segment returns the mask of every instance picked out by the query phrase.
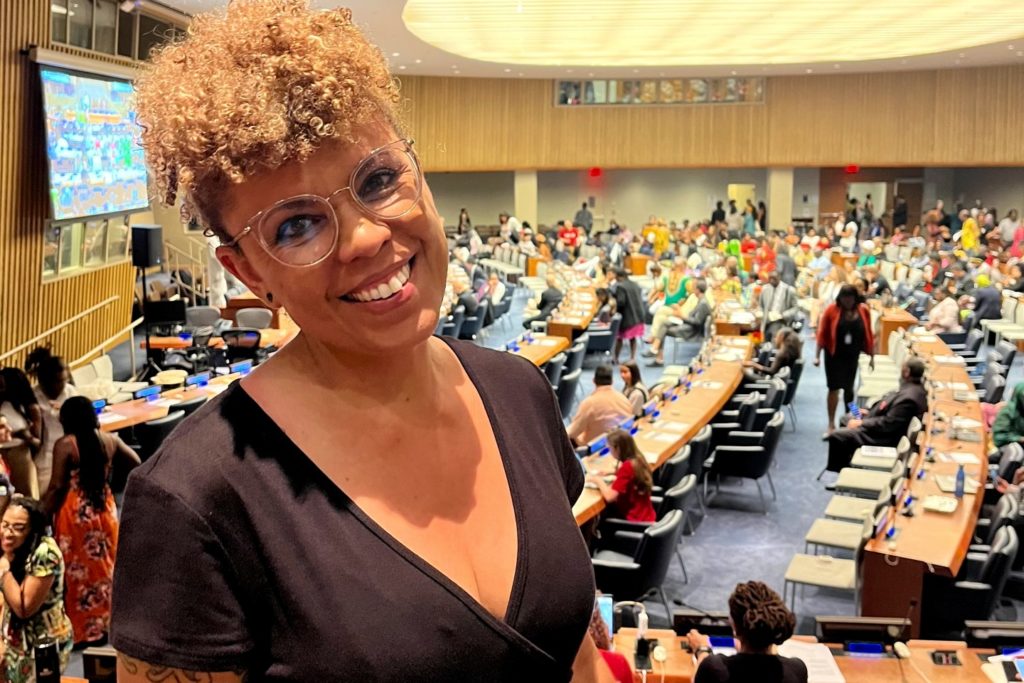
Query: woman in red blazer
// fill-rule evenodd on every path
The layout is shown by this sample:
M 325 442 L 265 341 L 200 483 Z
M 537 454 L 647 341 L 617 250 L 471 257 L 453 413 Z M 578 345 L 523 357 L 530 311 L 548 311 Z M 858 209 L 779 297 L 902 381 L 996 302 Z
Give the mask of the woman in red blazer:
M 847 283 L 841 287 L 834 303 L 829 304 L 822 314 L 817 329 L 817 346 L 814 364 L 818 366 L 824 353 L 828 396 L 827 400 L 828 424 L 825 434 L 826 438 L 835 428 L 835 415 L 840 391 L 844 391 L 845 405 L 855 401 L 854 387 L 858 366 L 859 355 L 863 352 L 871 357 L 870 366 L 874 370 L 874 343 L 869 309 L 854 286 Z

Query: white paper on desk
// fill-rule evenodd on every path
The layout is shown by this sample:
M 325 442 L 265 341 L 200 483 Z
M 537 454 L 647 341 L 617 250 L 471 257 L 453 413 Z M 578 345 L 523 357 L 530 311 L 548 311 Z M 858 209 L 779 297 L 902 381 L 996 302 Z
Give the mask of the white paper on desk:
M 778 647 L 778 653 L 783 656 L 799 659 L 806 665 L 808 672 L 808 683 L 845 683 L 845 679 L 840 670 L 832 653 L 826 645 L 817 643 L 807 643 L 799 641 L 789 640 Z
M 152 404 L 157 406 L 164 407 L 170 407 L 176 405 L 182 401 L 177 399 L 167 398 L 161 398 L 163 399 L 158 399 L 152 402 Z
M 638 447 L 643 454 L 645 458 L 652 466 L 656 464 L 660 456 L 661 452 L 650 449 L 646 449 L 643 447 L 638 445 Z
M 975 465 L 979 464 L 978 458 L 973 454 L 968 452 L 956 451 L 948 454 L 951 459 L 958 464 L 969 465 Z
M 671 432 L 675 434 L 682 434 L 689 430 L 690 425 L 682 422 L 668 421 L 658 423 L 658 428 L 664 432 Z
M 208 393 L 216 395 L 228 388 L 229 384 L 209 384 L 203 389 Z
M 937 337 L 931 334 L 914 334 L 913 337 L 915 341 L 926 342 L 932 342 L 936 341 Z
M 745 347 L 748 345 L 748 341 L 744 338 L 726 338 L 723 342 L 727 345 L 741 347 Z
M 559 344 L 558 340 L 548 339 L 544 339 L 537 342 L 543 346 L 554 346 Z
M 955 476 L 949 475 L 935 475 L 935 480 L 940 490 L 944 493 L 955 493 Z M 965 484 L 964 491 L 965 495 L 974 495 L 980 486 L 979 481 L 970 477 L 965 477 Z
M 746 311 L 732 313 L 729 318 L 729 322 L 736 324 L 750 324 L 754 322 L 756 318 L 754 314 Z
M 679 434 L 654 432 L 649 432 L 643 435 L 643 439 L 650 441 L 654 441 L 664 443 L 674 443 L 680 439 Z
M 714 360 L 726 362 L 735 362 L 740 360 L 740 356 L 736 353 L 726 351 L 728 352 L 721 352 L 714 355 Z
M 932 360 L 938 363 L 945 364 L 961 365 L 965 365 L 965 361 L 962 357 L 954 356 L 937 355 L 932 357 Z
M 952 420 L 952 428 L 955 430 L 972 430 L 979 429 L 983 426 L 981 422 L 971 418 L 961 417 L 954 417 Z
M 100 413 L 98 416 L 98 422 L 101 424 L 107 424 L 119 421 L 125 418 L 117 413 Z
M 706 380 L 697 382 L 692 385 L 697 388 L 712 389 L 721 389 L 723 385 L 721 382 Z

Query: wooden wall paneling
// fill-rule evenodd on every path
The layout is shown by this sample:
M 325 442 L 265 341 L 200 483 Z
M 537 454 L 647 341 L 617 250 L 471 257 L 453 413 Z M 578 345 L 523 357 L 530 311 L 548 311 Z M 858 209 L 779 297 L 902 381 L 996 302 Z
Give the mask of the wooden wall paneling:
M 888 208 L 891 208 L 891 199 L 894 193 L 894 184 L 897 179 L 921 178 L 924 170 L 919 167 L 893 168 L 861 168 L 857 174 L 847 174 L 843 168 L 829 167 L 820 169 L 819 180 L 819 213 L 843 212 L 846 208 L 846 187 L 849 182 L 883 182 L 888 184 L 887 196 Z M 915 221 L 912 213 L 908 215 L 908 220 Z
M 20 51 L 32 44 L 105 61 L 124 63 L 124 59 L 102 57 L 88 52 L 49 43 L 50 7 L 49 0 L 0 1 L 0 130 L 0 353 L 18 345 L 84 309 L 115 294 L 121 298 L 115 303 L 56 333 L 42 343 L 50 343 L 56 351 L 71 361 L 130 323 L 133 271 L 130 263 L 117 264 L 44 284 L 41 276 L 44 232 L 49 213 L 49 205 L 40 86 L 36 67 Z M 5 364 L 22 365 L 25 353 L 4 360 Z

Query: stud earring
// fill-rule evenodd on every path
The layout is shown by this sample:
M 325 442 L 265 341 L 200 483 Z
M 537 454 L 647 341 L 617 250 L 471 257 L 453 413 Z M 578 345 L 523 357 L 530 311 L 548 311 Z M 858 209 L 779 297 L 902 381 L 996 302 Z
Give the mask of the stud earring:
M 271 303 L 273 302 L 273 296 L 272 292 L 267 291 L 266 294 L 267 301 Z

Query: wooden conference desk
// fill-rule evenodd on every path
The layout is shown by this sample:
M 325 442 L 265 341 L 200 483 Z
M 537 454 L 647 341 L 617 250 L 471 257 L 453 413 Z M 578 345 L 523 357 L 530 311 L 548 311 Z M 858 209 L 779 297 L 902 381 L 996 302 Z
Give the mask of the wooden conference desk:
M 567 292 L 565 298 L 548 321 L 547 334 L 553 336 L 561 336 L 570 341 L 587 329 L 592 321 L 598 309 L 598 303 L 593 287 L 579 287 Z
M 941 491 L 934 479 L 935 475 L 955 476 L 959 465 L 944 455 L 951 452 L 968 453 L 976 459 L 976 464 L 964 466 L 967 476 L 984 483 L 988 474 L 985 438 L 977 443 L 954 440 L 947 433 L 931 434 L 934 426 L 947 430 L 950 422 L 936 419 L 940 413 L 951 419 L 956 415 L 982 422 L 980 402 L 954 402 L 951 388 L 933 391 L 922 434 L 924 441 L 918 454 L 911 458 L 911 476 L 908 481 L 909 490 L 915 498 L 913 517 L 894 515 L 897 533 L 892 546 L 883 538 L 870 539 L 865 548 L 862 567 L 861 613 L 865 616 L 904 618 L 912 598 L 918 602 L 912 613 L 911 637 L 919 636 L 924 574 L 931 572 L 951 578 L 957 574 L 965 558 L 982 505 L 983 488 L 974 495 L 966 495 L 954 513 L 946 514 L 924 511 L 923 501 L 929 495 L 952 495 Z M 963 383 L 972 391 L 973 386 L 963 366 L 939 364 L 931 357 L 952 355 L 945 343 L 932 334 L 933 341 L 915 341 L 912 347 L 928 365 L 928 377 L 930 381 Z M 925 453 L 929 447 L 934 450 L 936 462 L 925 463 Z M 923 466 L 925 473 L 923 480 L 916 478 Z M 904 507 L 901 500 L 897 509 Z
M 693 376 L 693 386 L 688 394 L 679 388 L 678 400 L 665 402 L 660 406 L 661 415 L 654 424 L 645 419 L 638 424 L 639 430 L 634 436 L 637 445 L 643 454 L 657 454 L 657 460 L 651 464 L 655 469 L 671 457 L 700 431 L 725 405 L 735 392 L 742 379 L 742 361 L 713 360 L 712 364 L 702 374 Z M 574 505 L 573 510 L 577 523 L 581 525 L 598 515 L 606 505 L 597 489 L 585 488 Z M 729 349 L 735 349 L 743 359 L 749 358 L 752 348 L 750 340 L 744 337 L 717 337 L 721 341 L 719 352 Z M 662 427 L 668 423 L 681 424 L 681 429 L 669 431 Z M 703 386 L 704 383 L 714 383 L 714 386 Z
M 982 656 L 993 654 L 990 650 L 968 649 L 964 642 L 924 641 L 911 640 L 908 644 L 913 662 L 933 683 L 989 681 L 982 669 Z M 906 661 L 902 665 L 907 679 L 902 678 L 900 661 L 894 657 L 837 655 L 834 659 L 847 683 L 877 683 L 902 680 L 917 681 L 923 680 Z M 653 672 L 648 674 L 647 680 L 669 683 L 691 683 L 696 669 L 691 652 L 682 649 L 685 638 L 677 636 L 672 630 L 648 630 L 648 638 L 657 640 L 667 651 L 667 660 L 663 663 L 652 662 Z M 614 635 L 614 650 L 624 655 L 632 666 L 636 640 L 636 629 L 624 628 Z M 962 666 L 943 666 L 934 664 L 930 653 L 936 650 L 956 651 Z M 817 642 L 814 637 L 795 636 L 794 641 Z M 634 681 L 642 681 L 641 675 L 634 671 Z M 830 646 L 835 652 L 842 646 Z
M 512 352 L 533 362 L 536 366 L 541 367 L 559 353 L 569 348 L 570 342 L 567 338 L 561 336 L 539 335 L 532 335 L 533 343 L 521 343 L 518 351 Z
M 246 292 L 227 300 L 225 308 L 221 309 L 221 317 L 226 320 L 234 321 L 237 311 L 246 308 L 267 308 L 274 314 L 271 323 L 271 327 L 276 328 L 280 327 L 279 313 L 284 309 L 269 309 L 266 304 L 251 292 Z
M 280 348 L 291 342 L 301 330 L 287 312 L 279 308 L 272 323 L 272 327 L 259 330 L 261 335 L 260 344 L 261 348 L 273 347 Z M 157 350 L 169 350 L 189 348 L 192 344 L 191 339 L 183 339 L 179 336 L 150 336 L 150 348 Z M 220 349 L 224 347 L 224 340 L 220 337 L 212 337 L 209 343 L 210 348 Z M 139 347 L 145 349 L 147 342 L 141 341 Z
M 182 402 L 205 396 L 211 398 L 222 391 L 240 375 L 231 374 L 211 379 L 207 387 L 197 388 L 181 388 L 163 392 L 157 401 L 149 401 L 141 399 L 109 405 L 100 416 L 100 429 L 106 432 L 114 432 L 166 416 L 173 409 L 175 405 L 163 402 L 168 399 L 178 402 Z
M 643 254 L 630 254 L 625 257 L 624 262 L 625 269 L 632 275 L 645 276 L 647 272 L 648 265 L 651 261 L 651 257 Z
M 900 329 L 907 329 L 920 324 L 919 320 L 911 313 L 899 306 L 880 309 L 878 336 L 879 340 L 878 347 L 878 353 L 889 354 L 889 334 Z

